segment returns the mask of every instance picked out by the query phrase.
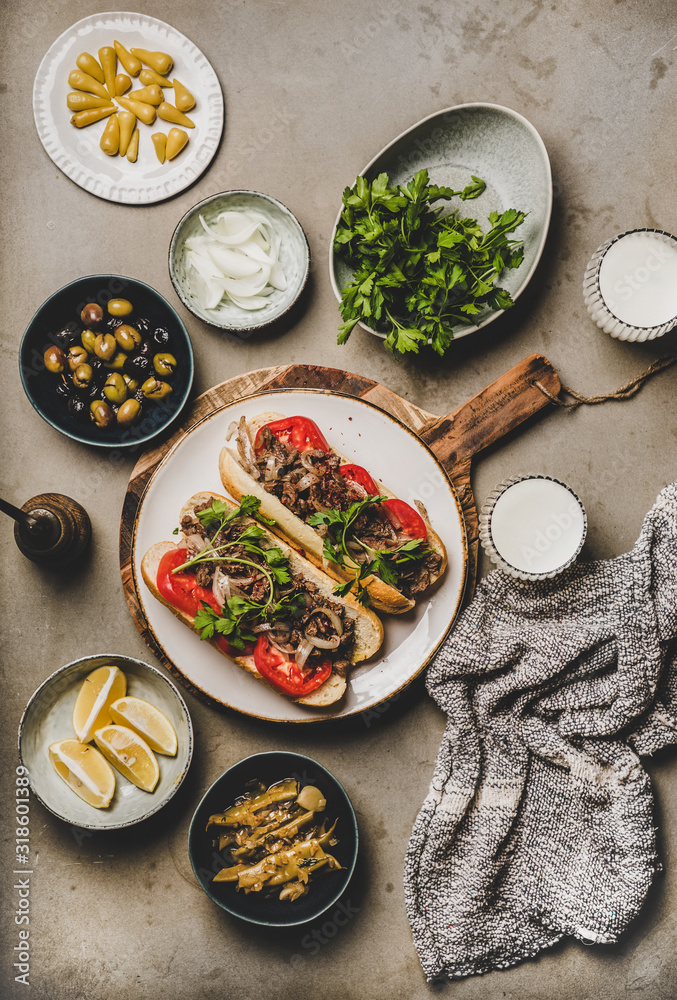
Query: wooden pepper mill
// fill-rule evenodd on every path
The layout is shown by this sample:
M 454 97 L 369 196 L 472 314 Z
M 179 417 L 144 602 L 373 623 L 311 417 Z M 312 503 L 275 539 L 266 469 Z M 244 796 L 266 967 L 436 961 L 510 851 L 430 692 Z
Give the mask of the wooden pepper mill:
M 84 553 L 91 539 L 91 522 L 85 509 L 74 500 L 62 494 L 48 493 L 35 496 L 24 503 L 21 509 L 16 508 L 4 501 L 0 501 L 0 508 L 15 519 L 14 535 L 18 547 L 27 558 L 42 565 L 58 567 L 72 563 Z

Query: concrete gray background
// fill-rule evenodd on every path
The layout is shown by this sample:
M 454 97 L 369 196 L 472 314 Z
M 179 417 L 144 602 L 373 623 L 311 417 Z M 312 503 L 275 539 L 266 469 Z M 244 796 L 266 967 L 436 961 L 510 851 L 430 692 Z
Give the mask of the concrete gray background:
M 294 361 L 328 364 L 367 374 L 434 412 L 446 413 L 535 349 L 548 355 L 566 383 L 588 393 L 614 389 L 674 346 L 674 338 L 643 346 L 618 344 L 591 324 L 582 301 L 581 280 L 588 257 L 604 239 L 626 228 L 647 225 L 677 232 L 677 202 L 674 197 L 677 10 L 670 1 L 468 2 L 230 0 L 131 4 L 172 23 L 203 49 L 221 78 L 226 104 L 226 133 L 215 163 L 194 187 L 169 202 L 150 208 L 119 207 L 93 198 L 61 175 L 44 153 L 33 127 L 30 92 L 39 61 L 53 39 L 78 19 L 104 6 L 73 0 L 4 0 L 2 63 L 2 388 L 3 496 L 17 503 L 40 491 L 61 491 L 81 500 L 93 516 L 93 554 L 79 574 L 59 575 L 36 569 L 15 550 L 10 520 L 3 519 L 2 707 L 3 839 L 1 996 L 25 995 L 13 981 L 13 795 L 17 723 L 31 691 L 56 667 L 86 653 L 111 650 L 151 659 L 127 612 L 117 566 L 119 512 L 133 459 L 112 468 L 105 457 L 63 438 L 41 421 L 23 396 L 16 367 L 19 338 L 36 307 L 62 283 L 96 270 L 129 274 L 149 282 L 170 299 L 187 323 L 196 350 L 195 392 L 248 369 Z M 410 938 L 403 902 L 402 859 L 412 824 L 428 786 L 445 719 L 419 684 L 372 725 L 283 729 L 212 709 L 187 694 L 198 740 L 190 777 L 171 807 L 147 828 L 77 841 L 69 828 L 32 803 L 31 983 L 40 1000 L 158 998 L 206 1000 L 234 991 L 244 998 L 423 998 L 445 991 L 457 998 L 668 998 L 677 993 L 677 812 L 675 755 L 650 762 L 664 875 L 659 877 L 640 917 L 618 946 L 588 948 L 569 942 L 512 970 L 432 989 L 426 986 Z M 556 194 L 550 237 L 530 291 L 503 321 L 454 345 L 447 358 L 393 360 L 370 335 L 356 332 L 346 348 L 336 346 L 337 307 L 326 276 L 328 240 L 343 188 L 386 141 L 425 115 L 452 104 L 481 100 L 509 105 L 533 121 L 551 155 Z M 313 754 L 345 783 L 358 813 L 364 851 L 350 899 L 358 913 L 317 951 L 303 946 L 303 931 L 274 936 L 237 923 L 214 907 L 193 881 L 185 848 L 189 819 L 204 790 L 230 764 L 252 752 L 280 747 Z M 536 471 L 563 478 L 583 497 L 591 524 L 584 557 L 609 557 L 629 549 L 658 491 L 676 476 L 675 368 L 657 377 L 634 401 L 548 414 L 476 463 L 473 489 L 480 500 L 507 475 Z M 175 224 L 189 206 L 215 192 L 236 186 L 262 190 L 287 203 L 307 231 L 314 262 L 303 314 L 291 329 L 237 343 L 196 322 L 179 304 L 166 273 L 166 248 Z

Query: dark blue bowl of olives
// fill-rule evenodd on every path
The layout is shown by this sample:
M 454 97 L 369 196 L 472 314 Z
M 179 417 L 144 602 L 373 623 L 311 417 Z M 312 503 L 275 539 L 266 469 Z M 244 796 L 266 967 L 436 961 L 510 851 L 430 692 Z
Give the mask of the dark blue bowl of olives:
M 89 275 L 65 285 L 43 303 L 30 321 L 21 343 L 19 359 L 21 379 L 27 397 L 38 414 L 55 429 L 81 443 L 110 448 L 133 448 L 150 441 L 173 423 L 189 398 L 194 374 L 193 350 L 188 332 L 175 310 L 158 292 L 143 282 L 120 275 Z

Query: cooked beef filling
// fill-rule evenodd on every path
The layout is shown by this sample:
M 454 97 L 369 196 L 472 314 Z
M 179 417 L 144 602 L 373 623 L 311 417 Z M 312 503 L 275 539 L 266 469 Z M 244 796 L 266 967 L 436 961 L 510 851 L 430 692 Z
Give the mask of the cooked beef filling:
M 296 448 L 289 449 L 265 426 L 259 440 L 263 446 L 256 455 L 256 477 L 267 492 L 277 497 L 283 505 L 304 521 L 317 511 L 333 509 L 346 511 L 354 502 L 365 499 L 367 493 L 361 486 L 345 478 L 339 471 L 341 460 L 337 455 L 319 450 L 310 450 L 300 454 Z M 366 508 L 354 521 L 354 534 L 373 550 L 392 550 L 398 548 L 408 537 L 397 531 L 376 504 Z M 421 559 L 409 561 L 402 566 L 397 589 L 410 598 L 424 592 L 439 571 L 442 559 L 439 553 L 427 549 Z
M 275 596 L 291 593 L 304 595 L 305 607 L 300 617 L 288 620 L 290 631 L 284 641 L 285 651 L 290 655 L 304 642 L 317 638 L 331 642 L 335 640 L 339 631 L 331 617 L 322 613 L 322 609 L 330 610 L 340 623 L 340 635 L 335 649 L 313 647 L 306 661 L 312 665 L 328 656 L 332 659 L 333 669 L 341 676 L 346 676 L 354 641 L 355 621 L 346 611 L 345 606 L 321 594 L 316 584 L 303 578 L 300 574 L 294 574 L 289 583 L 283 586 L 275 584 Z M 216 570 L 221 569 L 230 579 L 232 593 L 263 604 L 268 600 L 270 589 L 267 577 L 253 568 L 236 563 L 206 561 L 196 565 L 196 580 L 201 586 L 212 588 Z M 236 540 L 247 525 L 254 522 L 247 519 L 237 519 L 226 524 L 216 537 L 197 519 L 186 515 L 181 521 L 181 530 L 188 545 L 204 547 L 204 543 L 211 539 L 214 548 Z M 243 558 L 256 563 L 257 557 L 242 546 L 236 545 L 227 552 L 234 558 Z M 196 508 L 196 513 L 211 507 L 210 502 Z M 277 622 L 272 635 L 279 631 L 281 623 Z

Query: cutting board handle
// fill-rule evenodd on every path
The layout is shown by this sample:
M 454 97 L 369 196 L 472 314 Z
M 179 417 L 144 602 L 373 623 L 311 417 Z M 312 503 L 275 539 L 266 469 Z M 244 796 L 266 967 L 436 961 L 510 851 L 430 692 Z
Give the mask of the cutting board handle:
M 419 433 L 448 472 L 453 472 L 454 468 L 469 462 L 471 458 L 506 435 L 545 406 L 551 405 L 549 399 L 534 383 L 539 382 L 553 395 L 557 396 L 561 387 L 560 379 L 550 362 L 541 355 L 533 353 L 451 413 L 430 423 Z

